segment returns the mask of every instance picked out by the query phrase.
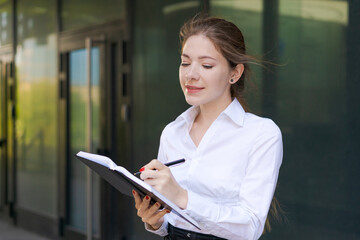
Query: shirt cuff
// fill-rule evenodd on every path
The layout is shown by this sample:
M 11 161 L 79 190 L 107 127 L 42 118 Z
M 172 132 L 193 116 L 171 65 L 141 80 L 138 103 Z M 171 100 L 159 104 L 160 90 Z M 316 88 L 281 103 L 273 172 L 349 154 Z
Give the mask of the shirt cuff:
M 168 221 L 164 218 L 164 221 L 160 228 L 156 230 L 152 230 L 152 229 L 149 225 L 145 223 L 145 229 L 150 232 L 158 235 L 163 237 L 167 235 L 168 235 L 168 231 L 167 229 L 168 225 Z

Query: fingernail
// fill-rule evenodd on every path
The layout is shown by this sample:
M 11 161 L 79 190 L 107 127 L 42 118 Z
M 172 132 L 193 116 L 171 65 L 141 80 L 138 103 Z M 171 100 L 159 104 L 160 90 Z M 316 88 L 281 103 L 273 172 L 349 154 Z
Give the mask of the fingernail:
M 160 203 L 156 202 L 156 206 L 159 207 L 161 206 Z
M 148 196 L 146 196 L 145 199 L 148 200 L 151 198 Z
M 145 168 L 143 167 L 138 171 L 141 172 L 145 170 Z
M 166 213 L 170 213 L 170 210 L 166 210 Z

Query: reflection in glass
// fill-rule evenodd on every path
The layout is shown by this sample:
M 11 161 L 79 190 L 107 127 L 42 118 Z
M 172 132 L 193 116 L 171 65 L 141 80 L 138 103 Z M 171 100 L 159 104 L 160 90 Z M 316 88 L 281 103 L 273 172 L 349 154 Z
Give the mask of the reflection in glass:
M 57 50 L 56 21 L 55 0 L 46 0 L 32 1 L 18 0 L 17 5 L 17 30 L 22 29 L 22 34 L 18 34 L 15 64 L 16 68 L 17 96 L 16 108 L 17 112 L 16 125 L 17 176 L 16 183 L 17 207 L 48 217 L 54 218 L 58 217 L 57 176 L 57 102 Z M 30 19 L 35 22 L 31 25 L 26 24 Z
M 356 141 L 353 133 L 345 125 L 350 121 L 349 116 L 356 118 L 354 113 L 347 113 L 348 108 L 353 109 L 347 101 L 350 94 L 348 83 L 355 76 L 347 76 L 348 61 L 347 50 L 349 41 L 357 32 L 349 36 L 347 32 L 349 21 L 349 1 L 295 1 L 279 0 L 279 11 L 277 28 L 279 42 L 273 46 L 279 53 L 277 72 L 278 79 L 273 82 L 275 91 L 258 91 L 263 94 L 250 100 L 250 106 L 261 112 L 265 92 L 275 102 L 276 108 L 275 121 L 281 128 L 284 141 L 284 158 L 277 191 L 278 198 L 285 208 L 291 221 L 287 224 L 275 226 L 274 230 L 270 235 L 265 235 L 260 239 L 348 239 L 359 236 L 356 225 L 351 226 L 347 221 L 358 218 L 358 212 L 354 211 L 355 199 L 359 199 L 359 192 L 353 191 L 357 177 L 348 173 L 356 171 L 350 166 L 359 166 L 351 160 L 359 158 L 351 148 Z M 211 14 L 224 17 L 233 21 L 243 30 L 248 47 L 258 53 L 269 54 L 266 52 L 262 53 L 262 43 L 268 40 L 263 38 L 262 32 L 269 29 L 263 29 L 262 18 L 270 9 L 260 9 L 257 3 L 264 1 L 211 0 Z M 357 40 L 357 45 L 352 47 L 360 48 Z M 264 70 L 264 74 L 273 74 Z M 334 225 L 333 219 L 338 219 Z M 255 84 L 262 87 L 260 82 Z M 321 228 L 321 235 L 317 234 Z
M 132 96 L 134 108 L 132 109 L 133 131 L 132 145 L 138 149 L 133 152 L 134 157 L 132 161 L 133 169 L 142 166 L 157 156 L 159 144 L 160 135 L 166 124 L 173 120 L 183 111 L 188 107 L 180 87 L 178 72 L 180 61 L 179 49 L 180 50 L 178 33 L 180 28 L 184 21 L 192 16 L 199 11 L 200 1 L 184 1 L 180 0 L 164 1 L 155 1 L 142 0 L 138 1 L 134 1 L 135 10 L 134 29 L 134 47 L 133 58 L 134 66 L 132 88 Z M 145 231 L 142 223 L 133 217 L 134 231 L 137 239 L 157 239 L 159 238 Z
M 247 54 L 255 57 L 261 60 L 262 48 L 262 35 L 263 37 L 262 29 L 263 0 L 240 1 L 232 0 L 211 0 L 211 15 L 216 16 L 221 16 L 231 21 L 239 27 L 244 36 Z M 261 112 L 262 108 L 261 103 L 262 99 L 260 94 L 262 90 L 262 69 L 254 64 L 250 64 L 250 66 L 252 73 L 250 81 L 256 85 L 256 88 L 251 87 L 251 84 L 247 84 L 247 88 L 245 92 L 246 98 L 250 104 L 250 108 L 252 112 L 257 113 Z
M 5 1 L 0 1 L 0 47 L 7 44 L 11 44 L 13 40 L 12 33 L 12 15 L 13 17 L 12 10 L 12 1 L 8 0 L 3 0 Z
M 133 93 L 134 104 L 137 108 L 134 108 L 134 146 L 142 146 L 143 151 L 138 151 L 134 152 L 134 157 L 140 161 L 138 165 L 144 164 L 149 160 L 154 158 L 157 153 L 160 133 L 168 122 L 172 121 L 179 114 L 188 107 L 185 101 L 179 84 L 178 69 L 180 63 L 178 31 L 183 22 L 198 11 L 199 1 L 147 1 L 143 0 L 136 3 L 136 12 L 138 17 L 135 20 L 135 34 L 134 61 L 135 65 L 133 89 L 137 89 Z M 143 11 L 144 7 L 152 11 Z
M 69 178 L 70 202 L 69 210 L 70 216 L 70 225 L 82 231 L 86 231 L 86 170 L 85 165 L 73 156 L 80 150 L 87 151 L 87 123 L 86 119 L 87 115 L 87 100 L 88 96 L 87 91 L 86 64 L 86 49 L 71 51 L 69 58 L 70 92 L 70 180 Z M 98 149 L 99 133 L 99 49 L 95 47 L 91 51 L 92 60 L 91 65 L 92 98 L 93 120 L 92 130 L 93 138 L 93 149 Z M 93 183 L 94 215 L 93 230 L 96 234 L 99 230 L 99 179 L 97 175 L 94 175 Z
M 85 1 L 81 0 L 63 0 L 61 9 L 61 18 L 63 29 L 61 30 L 65 31 L 88 26 L 90 25 L 99 24 L 106 22 L 125 18 L 125 0 L 102 0 L 100 4 L 98 0 L 89 0 Z

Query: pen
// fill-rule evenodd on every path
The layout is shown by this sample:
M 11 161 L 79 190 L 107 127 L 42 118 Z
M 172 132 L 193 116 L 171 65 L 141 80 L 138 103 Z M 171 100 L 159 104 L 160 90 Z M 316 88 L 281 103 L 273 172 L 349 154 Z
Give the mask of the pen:
M 185 159 L 180 159 L 178 160 L 177 160 L 165 163 L 164 165 L 168 167 L 173 166 L 173 165 L 185 162 Z M 134 173 L 135 176 L 141 174 L 141 171 Z

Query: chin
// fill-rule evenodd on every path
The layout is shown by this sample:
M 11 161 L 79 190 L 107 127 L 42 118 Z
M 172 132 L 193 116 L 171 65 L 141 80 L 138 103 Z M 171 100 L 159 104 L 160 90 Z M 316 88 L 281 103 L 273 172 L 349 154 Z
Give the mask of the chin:
M 194 106 L 198 106 L 202 104 L 202 102 L 191 97 L 185 97 L 186 102 L 190 105 Z
M 200 105 L 196 102 L 199 102 L 195 100 L 191 97 L 185 96 L 185 99 L 188 104 L 193 106 Z
M 187 104 L 191 105 L 192 106 L 196 106 L 196 104 L 192 101 L 190 101 L 186 100 Z

